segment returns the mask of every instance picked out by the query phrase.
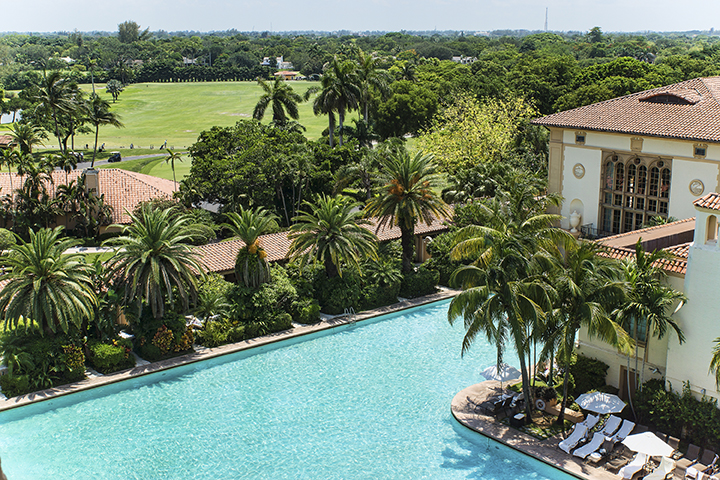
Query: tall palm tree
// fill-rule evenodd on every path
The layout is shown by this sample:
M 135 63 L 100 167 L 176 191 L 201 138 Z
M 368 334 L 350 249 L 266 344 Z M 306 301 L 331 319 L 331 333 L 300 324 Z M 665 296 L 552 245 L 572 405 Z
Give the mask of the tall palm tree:
M 15 149 L 8 148 L 0 150 L 0 168 L 3 166 L 8 166 L 10 186 L 11 191 L 9 193 L 10 197 L 13 198 L 15 194 L 13 186 L 13 175 L 12 170 L 16 162 L 18 157 L 17 152 Z
M 405 150 L 390 151 L 387 156 L 380 160 L 384 186 L 379 187 L 376 196 L 367 204 L 367 216 L 379 216 L 377 230 L 386 226 L 398 225 L 401 231 L 402 257 L 403 273 L 409 273 L 413 270 L 414 231 L 417 221 L 423 221 L 430 226 L 435 217 L 444 217 L 448 215 L 447 206 L 436 192 L 441 179 L 435 172 L 435 164 L 431 155 L 426 155 L 420 151 L 413 157 Z
M 66 181 L 65 184 L 68 185 L 68 178 L 69 173 L 77 168 L 78 158 L 73 154 L 66 152 L 60 154 L 56 156 L 51 160 L 54 166 L 59 168 L 65 172 Z
M 362 111 L 365 124 L 369 124 L 369 108 L 372 101 L 372 94 L 373 90 L 377 90 L 385 100 L 390 94 L 390 77 L 386 70 L 379 69 L 380 58 L 360 51 L 358 58 L 358 67 L 357 71 L 360 89 L 360 107 Z
M 568 380 L 576 336 L 581 327 L 585 327 L 591 336 L 595 336 L 622 351 L 629 351 L 632 343 L 624 329 L 607 315 L 621 302 L 624 297 L 620 266 L 618 262 L 597 255 L 601 247 L 594 243 L 586 242 L 567 244 L 556 258 L 557 262 L 547 278 L 554 291 L 554 306 L 547 316 L 552 319 L 553 331 L 545 338 L 546 342 L 542 357 L 550 362 L 554 362 L 553 353 L 557 345 L 557 355 L 564 370 L 563 396 L 558 423 L 563 426 L 564 410 L 567 405 L 568 391 Z
M 85 106 L 86 113 L 88 120 L 95 128 L 95 138 L 91 168 L 94 168 L 94 162 L 96 157 L 99 131 L 100 126 L 111 125 L 117 128 L 121 128 L 124 126 L 120 120 L 120 116 L 110 111 L 110 103 L 93 94 Z
M 13 254 L 2 257 L 4 271 L 0 277 L 0 281 L 7 282 L 0 292 L 0 310 L 8 326 L 17 326 L 22 318 L 31 319 L 37 322 L 42 331 L 50 335 L 60 330 L 67 332 L 70 325 L 80 326 L 84 320 L 92 319 L 98 298 L 92 288 L 91 272 L 82 255 L 65 253 L 68 249 L 78 244 L 77 239 L 61 238 L 62 226 L 52 230 L 43 229 L 35 233 L 31 229 L 29 241 L 20 243 L 12 249 Z
M 357 67 L 355 63 L 349 60 L 341 61 L 336 57 L 328 66 L 324 72 L 318 94 L 313 105 L 313 110 L 316 115 L 323 114 L 330 114 L 329 121 L 330 143 L 332 147 L 335 124 L 335 118 L 332 112 L 337 112 L 339 135 L 339 145 L 343 146 L 343 127 L 346 114 L 351 111 L 357 109 L 362 95 L 356 71 Z M 306 98 L 319 90 L 309 89 L 306 94 Z
M 263 89 L 265 93 L 260 98 L 254 109 L 253 118 L 257 120 L 262 120 L 268 106 L 272 105 L 273 118 L 273 122 L 276 126 L 283 127 L 288 123 L 288 117 L 298 121 L 299 116 L 298 105 L 303 101 L 303 97 L 295 92 L 290 85 L 279 77 L 276 77 L 272 86 L 258 77 L 258 83 Z
M 177 183 L 175 173 L 175 161 L 182 161 L 182 156 L 180 152 L 174 152 L 166 148 L 168 155 L 165 159 L 165 163 L 170 163 L 173 174 L 173 178 L 176 191 L 177 189 Z
M 663 283 L 666 274 L 660 263 L 671 258 L 670 254 L 663 250 L 657 250 L 651 253 L 646 253 L 639 238 L 635 247 L 635 257 L 623 262 L 624 275 L 627 284 L 626 299 L 621 307 L 614 312 L 617 319 L 636 341 L 635 348 L 635 372 L 638 372 L 638 341 L 645 341 L 645 353 L 643 357 L 639 391 L 644 383 L 644 371 L 650 340 L 654 335 L 661 340 L 670 329 L 674 330 L 680 343 L 684 342 L 685 338 L 681 328 L 672 317 L 671 308 L 681 302 L 686 301 L 686 296 Z M 631 398 L 630 385 L 630 373 L 629 368 L 630 356 L 628 356 L 628 394 Z M 632 408 L 632 398 L 630 400 Z
M 305 264 L 310 260 L 323 262 L 327 278 L 342 276 L 343 262 L 358 268 L 360 261 L 369 258 L 376 259 L 376 236 L 364 227 L 360 226 L 363 222 L 360 211 L 356 208 L 360 205 L 343 196 L 329 197 L 321 195 L 314 204 L 305 201 L 306 210 L 301 210 L 293 220 L 295 223 L 291 226 L 288 238 L 292 240 L 289 253 L 292 258 L 300 258 L 301 264 Z
M 38 103 L 37 108 L 41 108 L 48 112 L 53 120 L 55 129 L 55 133 L 59 143 L 60 152 L 64 152 L 59 126 L 59 115 L 70 113 L 73 109 L 73 99 L 76 92 L 75 84 L 67 78 L 59 71 L 53 71 L 44 76 L 42 82 L 35 99 Z
M 32 153 L 33 147 L 35 145 L 41 145 L 43 139 L 47 138 L 46 134 L 41 128 L 28 123 L 16 123 L 11 129 L 13 140 L 16 142 L 22 153 Z
M 203 274 L 204 269 L 190 243 L 194 235 L 190 218 L 175 215 L 169 210 L 159 210 L 145 203 L 137 213 L 130 213 L 131 225 L 112 225 L 122 229 L 123 236 L 107 240 L 104 245 L 116 246 L 117 251 L 110 261 L 109 266 L 112 275 L 117 277 L 124 290 L 124 303 L 136 302 L 138 318 L 141 318 L 143 303 L 149 304 L 153 315 L 157 319 L 164 317 L 166 301 L 172 305 L 179 301 L 186 311 L 189 307 L 189 300 L 197 298 L 198 276 Z
M 231 212 L 226 215 L 230 222 L 223 225 L 232 232 L 233 236 L 242 240 L 246 245 L 239 250 L 236 259 L 236 265 L 235 269 L 238 280 L 248 287 L 255 288 L 262 284 L 270 281 L 270 271 L 266 253 L 259 243 L 259 236 L 278 228 L 277 221 L 277 216 L 260 207 L 253 209 L 245 209 L 241 206 L 238 212 Z

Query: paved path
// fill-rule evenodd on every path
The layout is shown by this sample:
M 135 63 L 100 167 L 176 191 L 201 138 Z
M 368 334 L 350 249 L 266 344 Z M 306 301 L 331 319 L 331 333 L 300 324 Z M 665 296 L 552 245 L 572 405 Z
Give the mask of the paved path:
M 122 157 L 122 161 L 126 161 L 139 159 L 161 157 L 165 157 L 168 155 L 164 153 L 158 154 L 149 154 L 143 155 Z M 77 164 L 77 169 L 82 169 L 89 168 L 92 162 L 90 161 L 85 161 Z M 95 160 L 95 166 L 103 165 L 108 164 L 107 158 L 106 160 Z

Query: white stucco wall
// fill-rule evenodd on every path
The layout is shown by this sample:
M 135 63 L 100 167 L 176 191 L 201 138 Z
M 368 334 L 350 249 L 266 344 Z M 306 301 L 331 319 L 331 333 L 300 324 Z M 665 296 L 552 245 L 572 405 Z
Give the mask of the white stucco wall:
M 670 195 L 669 214 L 678 219 L 683 219 L 695 216 L 695 209 L 692 202 L 698 198 L 690 192 L 689 187 L 691 181 L 695 179 L 701 180 L 706 188 L 703 195 L 716 190 L 720 163 L 674 158 L 672 162 L 671 185 Z
M 599 190 L 602 160 L 602 150 L 567 145 L 564 152 L 563 185 L 562 193 L 564 200 L 561 212 L 563 218 L 561 223 L 562 228 L 569 229 L 570 204 L 576 199 L 581 201 L 583 205 L 582 212 L 581 225 L 590 223 L 597 224 L 599 205 Z M 578 163 L 582 164 L 585 169 L 585 174 L 580 180 L 573 175 L 573 168 Z
M 693 392 L 698 393 L 704 388 L 708 396 L 719 398 L 714 379 L 708 372 L 710 360 L 715 338 L 720 337 L 720 310 L 717 302 L 720 297 L 720 285 L 718 281 L 720 269 L 720 251 L 714 245 L 710 246 L 701 245 L 702 242 L 697 242 L 690 248 L 687 272 L 684 284 L 684 291 L 689 301 L 681 308 L 677 315 L 677 320 L 684 332 L 687 341 L 682 345 L 672 342 L 668 344 L 667 379 L 675 390 L 681 390 L 683 381 L 689 381 Z

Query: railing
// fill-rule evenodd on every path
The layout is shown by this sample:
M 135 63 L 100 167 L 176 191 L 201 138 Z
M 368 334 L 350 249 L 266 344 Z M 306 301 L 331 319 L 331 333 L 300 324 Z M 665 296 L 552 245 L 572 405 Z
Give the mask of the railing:
M 348 318 L 350 324 L 355 324 L 356 320 L 355 321 L 356 312 L 355 312 L 353 307 L 349 307 L 349 308 L 344 309 L 343 317 Z
M 593 227 L 593 224 L 585 224 L 580 227 L 581 234 L 582 238 L 593 239 L 603 238 L 611 236 L 616 235 L 615 233 L 602 230 Z

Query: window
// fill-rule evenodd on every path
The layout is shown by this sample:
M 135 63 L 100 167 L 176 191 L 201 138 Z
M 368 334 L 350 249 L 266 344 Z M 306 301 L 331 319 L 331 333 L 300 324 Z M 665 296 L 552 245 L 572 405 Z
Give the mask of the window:
M 667 217 L 668 213 L 671 184 L 671 161 L 666 159 L 657 159 L 645 158 L 635 155 L 625 155 L 611 154 L 606 156 L 603 165 L 601 203 L 601 230 L 609 234 L 623 233 L 639 229 L 653 216 Z
M 585 144 L 585 133 L 583 132 L 576 132 L 576 138 L 575 140 L 576 144 Z
M 640 321 L 637 326 L 637 337 L 636 334 L 636 320 L 633 318 L 627 328 L 628 335 L 637 341 L 641 345 L 645 343 L 647 339 L 646 322 Z
M 695 144 L 694 147 L 694 157 L 699 158 L 705 158 L 707 153 L 707 145 L 703 144 Z

